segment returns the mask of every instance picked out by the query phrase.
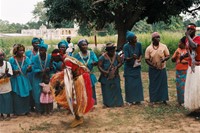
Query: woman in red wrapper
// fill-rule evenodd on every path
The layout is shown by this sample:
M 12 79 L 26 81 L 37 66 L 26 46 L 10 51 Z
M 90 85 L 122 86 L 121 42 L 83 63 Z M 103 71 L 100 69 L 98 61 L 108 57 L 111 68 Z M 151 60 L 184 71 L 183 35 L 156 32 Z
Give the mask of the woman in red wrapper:
M 71 113 L 75 116 L 75 120 L 71 123 L 70 127 L 75 127 L 83 123 L 83 117 L 80 117 L 80 114 L 84 114 L 90 111 L 92 108 L 94 104 L 94 100 L 92 97 L 92 87 L 90 79 L 89 71 L 86 66 L 74 58 L 67 55 L 63 58 L 59 52 L 59 50 L 55 49 L 52 53 L 52 59 L 55 60 L 62 60 L 64 68 L 63 71 L 57 73 L 53 75 L 50 82 L 52 87 L 52 91 L 54 92 L 54 97 L 58 104 L 62 106 L 67 109 L 70 109 Z

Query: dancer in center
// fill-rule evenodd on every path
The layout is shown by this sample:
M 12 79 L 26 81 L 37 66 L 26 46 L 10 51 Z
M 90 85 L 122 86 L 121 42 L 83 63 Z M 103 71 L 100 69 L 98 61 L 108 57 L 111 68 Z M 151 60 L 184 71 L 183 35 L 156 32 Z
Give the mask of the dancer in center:
M 57 103 L 67 109 L 70 109 L 71 112 L 75 117 L 74 121 L 71 123 L 70 127 L 75 127 L 83 123 L 83 119 L 84 118 L 79 115 L 84 114 L 91 110 L 93 106 L 95 101 L 92 97 L 92 86 L 91 84 L 89 71 L 87 67 L 80 62 L 74 58 L 67 55 L 66 54 L 63 58 L 58 49 L 56 49 L 52 51 L 52 57 L 53 61 L 54 59 L 58 60 L 59 59 L 63 61 L 63 65 L 64 67 L 63 71 L 57 73 L 52 76 L 50 83 L 51 84 L 54 97 Z

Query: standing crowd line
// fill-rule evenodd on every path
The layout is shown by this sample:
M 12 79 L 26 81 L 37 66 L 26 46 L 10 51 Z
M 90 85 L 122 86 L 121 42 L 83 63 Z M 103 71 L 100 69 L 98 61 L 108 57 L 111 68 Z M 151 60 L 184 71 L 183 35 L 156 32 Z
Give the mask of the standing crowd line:
M 7 120 L 20 115 L 31 115 L 32 110 L 38 114 L 51 114 L 53 107 L 53 100 L 57 102 L 58 108 L 62 107 L 67 109 L 73 114 L 74 118 L 70 126 L 75 127 L 83 123 L 83 115 L 94 109 L 94 107 L 97 103 L 96 91 L 95 84 L 99 81 L 101 85 L 103 107 L 122 107 L 124 104 L 120 82 L 119 68 L 124 64 L 125 99 L 126 105 L 140 105 L 144 100 L 143 87 L 141 75 L 141 62 L 143 54 L 142 49 L 142 44 L 137 41 L 137 36 L 132 32 L 128 31 L 126 34 L 126 42 L 120 52 L 116 52 L 116 46 L 111 42 L 106 44 L 105 50 L 102 55 L 98 58 L 92 50 L 88 50 L 88 41 L 84 39 L 79 40 L 77 44 L 80 51 L 74 55 L 74 46 L 71 42 L 71 37 L 66 38 L 67 41 L 63 40 L 58 43 L 58 49 L 54 49 L 51 54 L 47 54 L 48 45 L 44 43 L 44 40 L 37 38 L 32 38 L 32 49 L 27 51 L 22 44 L 13 44 L 13 54 L 9 61 L 5 61 L 5 54 L 1 49 L 0 54 L 0 106 L 1 120 Z M 196 29 L 196 25 L 192 23 L 187 26 L 184 38 L 183 36 L 178 43 L 177 49 L 172 56 L 171 60 L 176 63 L 176 80 L 177 100 L 178 104 L 191 111 L 188 115 L 200 120 L 200 87 L 198 83 L 200 75 L 200 36 L 195 35 Z M 151 34 L 151 43 L 146 49 L 144 55 L 145 60 L 149 67 L 148 73 L 149 79 L 149 95 L 150 107 L 161 102 L 166 105 L 169 99 L 168 92 L 168 88 L 166 62 L 171 57 L 167 45 L 160 42 L 161 36 L 157 31 Z M 98 80 L 93 72 L 94 66 L 97 66 L 100 72 L 100 76 Z

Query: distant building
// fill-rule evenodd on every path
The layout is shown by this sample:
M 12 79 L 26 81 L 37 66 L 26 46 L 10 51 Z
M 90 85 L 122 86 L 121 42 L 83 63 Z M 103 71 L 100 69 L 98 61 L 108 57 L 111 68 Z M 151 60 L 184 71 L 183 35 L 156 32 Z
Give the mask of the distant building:
M 21 32 L 21 34 L 27 36 L 40 37 L 44 39 L 50 39 L 48 40 L 55 39 L 64 39 L 68 36 L 77 36 L 78 34 L 78 27 L 72 28 L 64 28 L 50 29 L 46 29 L 48 28 L 44 25 L 41 25 L 39 29 L 23 29 Z

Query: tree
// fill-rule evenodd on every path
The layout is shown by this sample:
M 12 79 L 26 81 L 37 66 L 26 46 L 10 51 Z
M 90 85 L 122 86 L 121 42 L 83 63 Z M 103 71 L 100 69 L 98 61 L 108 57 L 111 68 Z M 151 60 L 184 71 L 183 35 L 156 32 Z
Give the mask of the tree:
M 11 25 L 8 21 L 4 21 L 0 19 L 0 33 L 21 33 L 21 29 L 24 29 L 26 26 L 22 24 L 16 23 L 11 23 Z
M 44 8 L 44 3 L 42 2 L 38 2 L 35 6 L 34 10 L 32 11 L 34 18 L 35 22 L 41 21 L 40 22 L 46 25 L 48 24 L 48 19 L 46 15 L 46 8 Z
M 35 6 L 34 10 L 32 11 L 33 15 L 34 16 L 32 21 L 28 22 L 27 24 L 29 28 L 33 28 L 37 29 L 43 24 L 47 26 L 49 28 L 56 27 L 69 28 L 73 28 L 74 24 L 74 22 L 72 21 L 63 20 L 63 21 L 59 23 L 55 23 L 53 24 L 49 22 L 47 15 L 47 10 L 44 6 L 44 2 L 38 2 Z
M 131 30 L 136 23 L 137 22 L 146 18 L 146 21 L 151 24 L 155 22 L 161 21 L 168 22 L 169 18 L 172 16 L 178 15 L 182 12 L 187 11 L 187 12 L 191 11 L 191 13 L 195 11 L 194 9 L 190 10 L 188 9 L 194 4 L 199 5 L 199 0 L 64 0 L 60 1 L 52 0 L 44 0 L 45 6 L 47 9 L 47 15 L 52 23 L 59 23 L 65 20 L 76 20 L 79 24 L 86 23 L 92 27 L 99 29 L 103 28 L 106 24 L 114 22 L 115 28 L 118 34 L 118 47 L 124 44 L 126 40 L 125 38 L 127 30 Z

